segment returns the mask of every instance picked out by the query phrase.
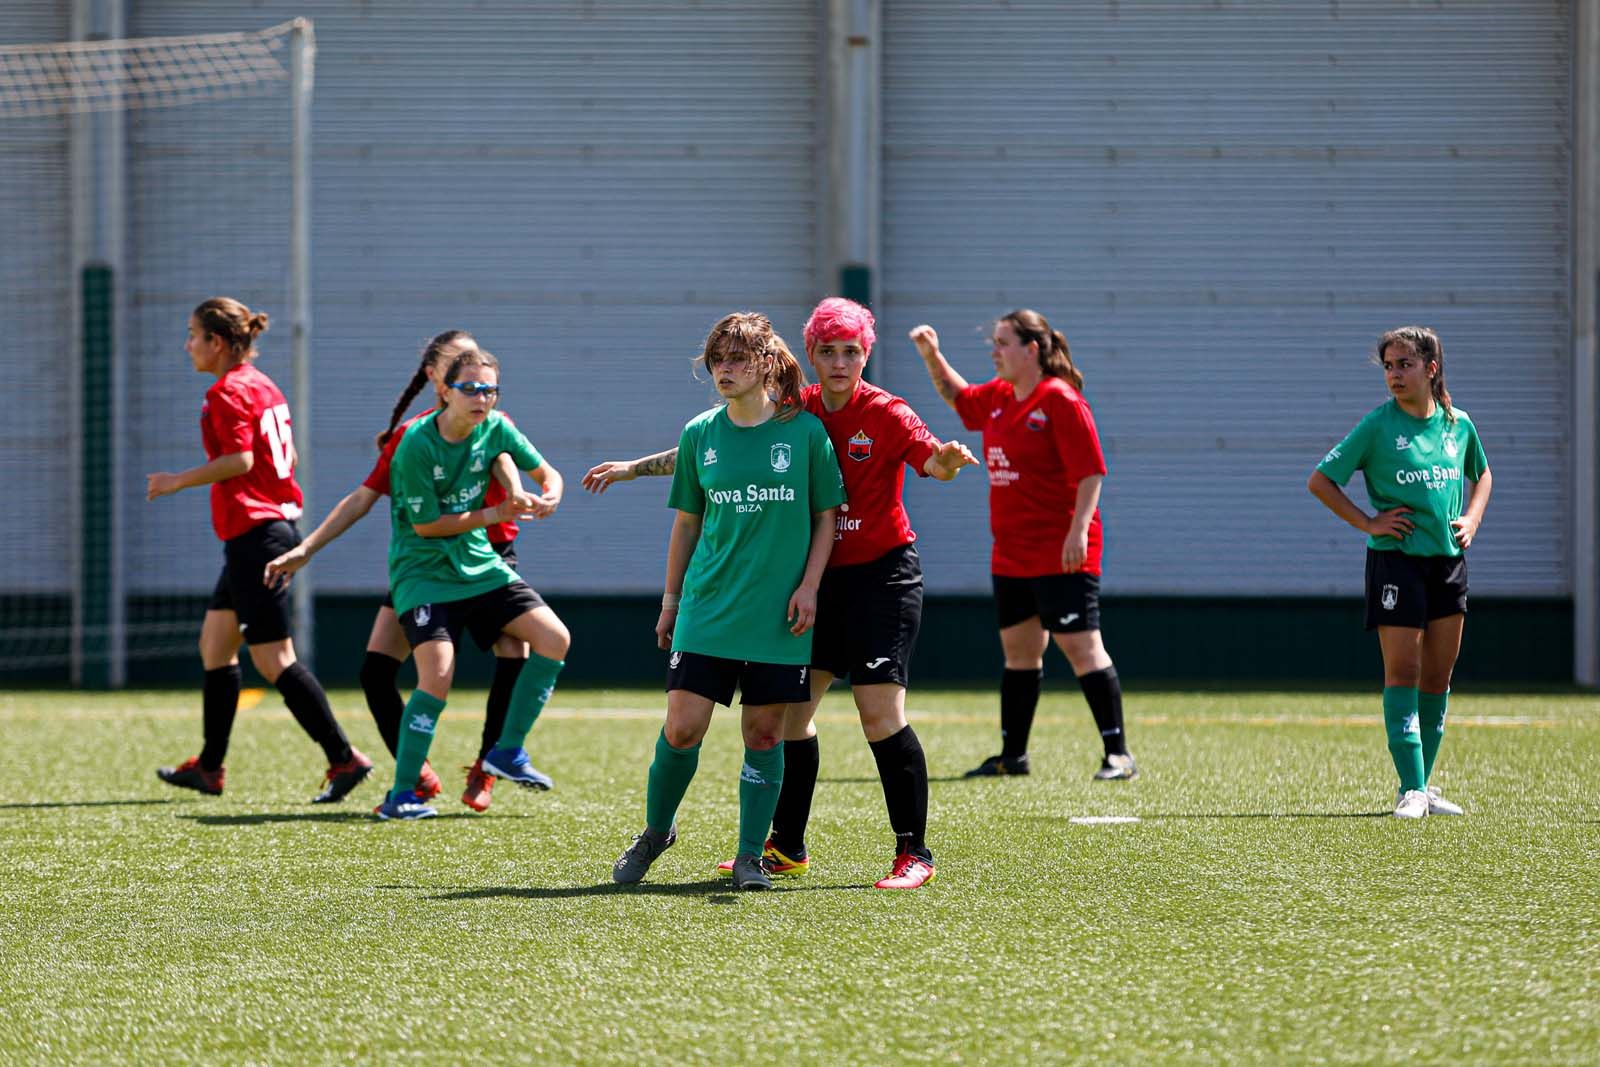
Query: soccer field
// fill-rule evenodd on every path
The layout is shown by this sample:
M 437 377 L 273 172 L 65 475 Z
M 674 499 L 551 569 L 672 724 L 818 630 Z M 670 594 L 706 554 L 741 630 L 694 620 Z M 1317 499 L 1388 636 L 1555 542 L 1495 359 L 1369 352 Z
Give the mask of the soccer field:
M 812 1062 L 944 1061 L 1594 1062 L 1600 1045 L 1600 698 L 1574 694 L 1456 695 L 1437 780 L 1469 817 L 1393 821 L 1393 783 L 1375 693 L 1129 693 L 1130 739 L 1145 776 L 1135 783 L 1091 783 L 1099 743 L 1079 695 L 1052 679 L 1034 733 L 1032 777 L 964 782 L 959 774 L 995 748 L 994 694 L 913 689 L 909 703 L 933 774 L 930 836 L 939 876 L 920 892 L 874 891 L 893 851 L 876 774 L 845 694 L 831 694 L 820 717 L 822 768 L 810 836 L 813 872 L 766 894 L 731 894 L 712 869 L 734 846 L 739 750 L 735 716 L 720 713 L 680 818 L 681 839 L 639 887 L 612 886 L 608 867 L 642 823 L 646 769 L 663 704 L 656 691 L 560 691 L 529 741 L 536 762 L 558 782 L 550 794 L 498 787 L 490 812 L 475 816 L 455 800 L 478 733 L 482 693 L 461 692 L 442 722 L 433 756 L 447 783 L 438 820 L 402 825 L 370 819 L 392 762 L 337 810 L 310 806 L 322 760 L 272 694 L 239 718 L 223 798 L 173 791 L 152 772 L 198 749 L 198 693 L 0 693 L 0 990 L 0 1062 L 610 1062 L 790 1059 Z M 356 692 L 332 694 L 356 745 L 383 752 Z M 1078 825 L 1083 816 L 1137 816 L 1138 823 Z

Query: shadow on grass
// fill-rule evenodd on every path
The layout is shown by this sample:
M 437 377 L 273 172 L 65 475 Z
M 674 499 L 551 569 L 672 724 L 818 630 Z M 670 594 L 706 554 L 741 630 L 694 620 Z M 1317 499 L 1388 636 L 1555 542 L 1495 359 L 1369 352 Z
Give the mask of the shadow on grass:
M 1140 814 L 1135 817 L 1141 822 L 1169 820 L 1236 819 L 1360 819 L 1389 817 L 1392 813 L 1386 810 L 1370 812 L 1228 812 L 1206 813 L 1169 813 Z M 1051 816 L 1036 815 L 1027 817 L 1034 821 L 1057 822 L 1069 821 L 1083 816 Z
M 0 810 L 31 809 L 47 809 L 163 805 L 173 803 L 172 799 L 129 799 L 125 800 L 109 800 L 65 802 L 0 803 Z
M 819 778 L 819 783 L 832 784 L 881 784 L 881 779 L 877 777 L 843 777 L 825 776 Z M 941 776 L 931 775 L 927 779 L 930 784 L 966 781 L 970 780 L 963 774 Z
M 546 887 L 528 886 L 491 886 L 438 893 L 422 898 L 434 901 L 458 901 L 506 898 L 536 900 L 561 900 L 596 897 L 655 896 L 704 897 L 706 903 L 727 905 L 739 898 L 758 894 L 732 891 L 728 879 L 717 878 L 685 883 L 656 883 L 646 882 L 629 885 L 607 882 L 588 885 Z M 825 885 L 812 884 L 803 886 L 781 886 L 765 892 L 775 895 L 802 892 L 867 890 L 873 888 L 867 884 Z M 433 887 L 398 885 L 383 885 L 376 888 L 394 890 L 419 890 Z
M 318 810 L 301 812 L 270 812 L 206 815 L 177 815 L 204 826 L 233 827 L 288 823 L 331 823 L 380 822 L 369 811 L 347 810 L 337 811 Z M 463 820 L 479 820 L 482 816 L 462 812 L 458 813 L 444 813 L 424 821 Z M 494 820 L 538 818 L 535 814 L 505 814 L 494 815 Z

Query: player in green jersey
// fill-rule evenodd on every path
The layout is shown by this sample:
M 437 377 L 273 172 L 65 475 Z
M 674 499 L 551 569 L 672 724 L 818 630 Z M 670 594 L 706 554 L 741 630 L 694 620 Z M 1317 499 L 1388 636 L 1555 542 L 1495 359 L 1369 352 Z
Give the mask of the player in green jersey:
M 1430 779 L 1443 734 L 1451 676 L 1459 652 L 1468 592 L 1465 552 L 1475 538 L 1491 493 L 1492 477 L 1474 425 L 1465 412 L 1453 408 L 1445 383 L 1443 346 L 1432 329 L 1408 325 L 1383 334 L 1376 349 L 1392 399 L 1367 414 L 1350 433 L 1329 452 L 1309 478 L 1308 489 L 1336 515 L 1368 536 L 1366 572 L 1366 627 L 1378 631 L 1384 666 L 1383 710 L 1390 752 L 1400 779 L 1396 818 L 1462 814 L 1462 808 L 1443 798 Z M 1357 469 L 1362 470 L 1375 515 L 1368 515 L 1340 489 Z
M 484 771 L 531 788 L 549 789 L 553 781 L 532 766 L 523 743 L 551 694 L 570 644 L 570 635 L 559 618 L 490 545 L 484 527 L 517 518 L 547 518 L 560 504 L 563 480 L 513 424 L 493 409 L 499 394 L 498 363 L 492 355 L 476 347 L 458 354 L 442 378 L 447 390 L 441 409 L 414 422 L 397 448 L 390 471 L 392 527 L 389 566 L 394 609 L 412 647 L 419 684 L 405 707 L 396 759 L 396 782 L 377 814 L 384 819 L 419 819 L 437 814 L 413 792 L 453 679 L 456 642 L 465 628 L 482 647 L 490 647 L 503 632 L 532 649 L 513 689 L 505 725 L 495 746 L 481 758 Z M 504 452 L 541 488 L 538 497 L 516 488 L 495 508 L 482 507 L 494 458 Z
M 845 496 L 835 453 L 821 420 L 803 410 L 780 420 L 780 409 L 799 408 L 803 377 L 798 363 L 764 315 L 746 312 L 726 316 L 711 329 L 700 358 L 725 403 L 692 419 L 681 433 L 669 505 L 677 510 L 669 543 L 665 593 L 655 632 L 660 648 L 670 649 L 666 717 L 648 776 L 646 826 L 612 867 L 618 883 L 640 882 L 656 858 L 676 841 L 675 815 L 698 766 L 699 750 L 716 704 L 730 705 L 736 688 L 740 693 L 745 754 L 740 776 L 739 843 L 732 873 L 735 890 L 762 890 L 772 886 L 761 856 L 782 783 L 785 706 L 810 699 L 808 674 L 818 590 L 833 542 L 837 509 Z

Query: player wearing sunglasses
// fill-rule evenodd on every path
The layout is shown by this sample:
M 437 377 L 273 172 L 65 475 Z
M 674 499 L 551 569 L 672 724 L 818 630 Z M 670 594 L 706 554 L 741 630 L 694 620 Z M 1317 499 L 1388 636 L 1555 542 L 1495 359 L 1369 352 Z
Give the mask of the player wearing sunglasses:
M 279 588 L 318 552 L 365 516 L 390 490 L 390 470 L 395 451 L 411 427 L 438 408 L 434 407 L 403 422 L 402 417 L 417 395 L 430 385 L 436 405 L 444 395 L 443 377 L 458 354 L 477 347 L 475 338 L 466 330 L 454 329 L 437 334 L 424 348 L 419 366 L 393 409 L 388 427 L 376 437 L 379 459 L 364 481 L 342 499 L 302 543 L 267 563 L 265 579 L 269 588 Z M 362 688 L 375 725 L 391 755 L 396 755 L 405 701 L 398 688 L 398 673 L 412 651 L 394 610 L 392 596 L 387 594 L 373 621 L 360 673 Z M 508 714 L 511 696 L 529 653 L 528 645 L 502 633 L 493 637 L 495 668 L 486 705 L 478 759 L 469 767 L 462 802 L 477 812 L 488 810 L 495 777 L 482 770 L 482 758 L 500 737 Z M 509 456 L 501 454 L 490 464 L 493 477 L 485 490 L 484 507 L 494 508 L 506 499 L 507 487 L 520 488 L 521 483 Z M 513 570 L 517 565 L 515 541 L 519 528 L 515 521 L 491 524 L 485 530 L 490 545 Z M 443 790 L 438 775 L 424 762 L 414 788 L 421 801 L 432 799 Z
M 523 743 L 552 692 L 571 640 L 563 622 L 491 547 L 484 528 L 524 516 L 544 518 L 556 511 L 563 491 L 562 479 L 510 420 L 494 410 L 498 397 L 498 363 L 490 353 L 474 347 L 457 355 L 443 375 L 444 395 L 440 410 L 419 419 L 398 445 L 391 468 L 390 586 L 395 608 L 415 658 L 419 682 L 404 710 L 397 749 L 395 785 L 377 812 L 382 819 L 419 819 L 437 814 L 414 790 L 453 678 L 456 642 L 465 628 L 485 647 L 503 634 L 530 645 L 531 653 L 512 690 L 508 715 L 499 739 L 482 758 L 482 770 L 531 788 L 550 789 L 552 780 L 532 766 Z M 483 506 L 493 459 L 504 452 L 541 488 L 537 497 L 515 488 L 498 507 Z

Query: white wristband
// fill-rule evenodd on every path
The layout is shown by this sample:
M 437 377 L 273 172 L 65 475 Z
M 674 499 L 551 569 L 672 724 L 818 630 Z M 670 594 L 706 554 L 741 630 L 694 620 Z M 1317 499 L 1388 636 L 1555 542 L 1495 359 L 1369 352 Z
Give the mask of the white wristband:
M 661 606 L 665 610 L 678 608 L 680 601 L 680 594 L 668 593 L 664 593 L 662 599 Z

